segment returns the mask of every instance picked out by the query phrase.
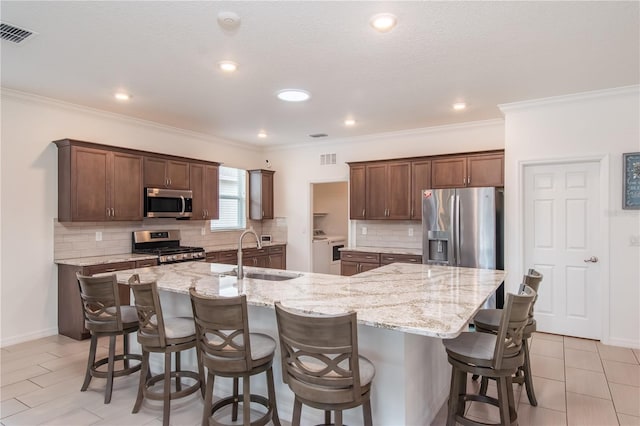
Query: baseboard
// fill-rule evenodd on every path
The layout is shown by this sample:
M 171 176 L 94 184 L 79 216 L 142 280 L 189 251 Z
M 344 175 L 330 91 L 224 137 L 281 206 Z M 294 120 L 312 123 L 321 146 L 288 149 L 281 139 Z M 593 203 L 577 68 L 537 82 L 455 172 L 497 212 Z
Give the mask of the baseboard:
M 640 341 L 630 339 L 620 338 L 616 338 L 610 337 L 607 342 L 603 341 L 602 343 L 604 343 L 608 345 L 615 346 L 630 348 L 635 349 L 640 349 Z
M 58 334 L 58 327 L 51 328 L 42 330 L 35 332 L 7 338 L 3 337 L 0 341 L 0 347 L 2 348 L 24 342 L 54 335 Z

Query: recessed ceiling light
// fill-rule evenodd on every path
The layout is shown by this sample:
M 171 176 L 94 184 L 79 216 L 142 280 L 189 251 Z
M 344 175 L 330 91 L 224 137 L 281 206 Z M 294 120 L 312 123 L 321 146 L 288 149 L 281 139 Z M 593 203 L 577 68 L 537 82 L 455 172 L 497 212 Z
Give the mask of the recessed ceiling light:
M 466 103 L 463 102 L 453 103 L 453 109 L 458 111 L 463 110 L 466 108 Z
M 256 135 L 260 138 L 265 138 L 267 137 L 267 133 L 266 132 L 262 130 L 263 131 L 261 131 Z
M 127 94 L 129 93 L 122 92 L 118 92 L 114 94 L 114 97 L 118 100 L 123 101 L 127 101 L 131 99 L 131 95 Z
M 373 16 L 370 20 L 370 25 L 376 30 L 383 33 L 388 32 L 396 26 L 397 22 L 397 18 L 395 15 L 388 13 L 380 13 Z
M 284 101 L 293 102 L 300 102 L 308 100 L 310 97 L 310 93 L 306 91 L 298 89 L 286 89 L 278 92 L 277 95 L 278 98 Z
M 346 119 L 344 122 L 345 125 L 348 126 L 354 126 L 356 122 L 354 119 Z
M 238 67 L 238 64 L 232 61 L 222 61 L 217 64 L 222 71 L 230 73 L 236 71 Z

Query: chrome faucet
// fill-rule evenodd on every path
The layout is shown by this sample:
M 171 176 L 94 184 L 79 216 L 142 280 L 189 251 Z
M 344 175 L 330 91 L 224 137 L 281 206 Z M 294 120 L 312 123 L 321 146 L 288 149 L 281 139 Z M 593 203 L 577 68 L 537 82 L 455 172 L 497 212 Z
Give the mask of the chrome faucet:
M 258 249 L 261 249 L 262 247 L 260 240 L 253 228 L 251 228 L 246 230 L 240 235 L 238 245 L 238 250 L 237 257 L 238 261 L 237 268 L 237 279 L 242 279 L 244 275 L 243 272 L 242 242 L 243 238 L 246 234 L 253 234 L 256 239 Z

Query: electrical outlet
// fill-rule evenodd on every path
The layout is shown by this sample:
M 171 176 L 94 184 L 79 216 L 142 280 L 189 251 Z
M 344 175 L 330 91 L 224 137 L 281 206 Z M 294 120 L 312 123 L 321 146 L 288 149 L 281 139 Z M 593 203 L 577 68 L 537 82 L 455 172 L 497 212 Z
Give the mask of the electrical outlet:
M 96 231 L 95 236 L 95 241 L 102 241 L 102 232 L 100 231 Z
M 414 235 L 414 231 L 413 228 L 408 228 L 408 236 L 411 237 Z
M 631 235 L 630 238 L 630 246 L 640 246 L 640 235 Z
M 362 235 L 367 235 L 367 229 L 366 227 L 362 227 L 361 230 Z
M 202 227 L 204 228 L 201 228 L 201 236 L 205 236 L 206 234 L 206 228 Z

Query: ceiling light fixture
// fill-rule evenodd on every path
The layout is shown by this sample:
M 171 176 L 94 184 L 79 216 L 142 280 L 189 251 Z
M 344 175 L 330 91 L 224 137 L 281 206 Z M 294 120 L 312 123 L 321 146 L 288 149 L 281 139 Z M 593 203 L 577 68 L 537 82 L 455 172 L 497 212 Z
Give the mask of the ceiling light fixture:
M 373 28 L 379 32 L 384 33 L 391 31 L 395 27 L 397 23 L 397 18 L 395 15 L 388 13 L 380 13 L 373 16 L 370 20 L 370 24 Z
M 225 72 L 230 73 L 231 73 L 237 70 L 238 66 L 238 64 L 232 61 L 221 61 L 218 63 L 219 69 Z
M 457 111 L 464 110 L 466 107 L 466 103 L 463 102 L 453 103 L 453 109 Z
M 264 131 L 262 130 L 256 135 L 260 138 L 265 138 L 267 137 L 267 133 Z
M 306 91 L 298 89 L 285 89 L 278 92 L 277 95 L 278 98 L 284 101 L 293 102 L 300 102 L 308 100 L 310 97 L 310 93 Z
M 114 94 L 114 96 L 115 98 L 120 101 L 127 101 L 131 99 L 131 95 L 127 94 L 129 93 L 122 92 L 118 92 Z
M 356 122 L 354 119 L 346 119 L 344 122 L 345 125 L 348 126 L 354 126 Z

